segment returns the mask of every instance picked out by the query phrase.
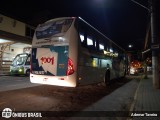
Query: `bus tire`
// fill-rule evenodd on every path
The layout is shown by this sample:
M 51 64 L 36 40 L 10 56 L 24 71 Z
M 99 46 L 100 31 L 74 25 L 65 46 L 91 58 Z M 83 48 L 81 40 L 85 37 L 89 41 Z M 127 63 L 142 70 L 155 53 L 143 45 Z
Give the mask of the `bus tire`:
M 29 76 L 30 74 L 30 70 L 28 70 L 30 69 L 26 70 L 26 76 Z
M 105 82 L 106 86 L 109 86 L 110 84 L 110 71 L 108 69 L 105 74 Z

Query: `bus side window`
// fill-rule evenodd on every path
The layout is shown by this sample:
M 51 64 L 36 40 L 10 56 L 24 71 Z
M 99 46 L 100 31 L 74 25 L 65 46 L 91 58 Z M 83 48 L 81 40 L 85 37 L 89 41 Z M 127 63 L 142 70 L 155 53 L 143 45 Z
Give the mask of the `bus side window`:
M 89 36 L 87 36 L 87 46 L 93 46 L 93 38 Z
M 80 33 L 79 36 L 80 34 L 80 40 L 82 45 L 84 43 L 85 39 L 84 33 Z
M 88 48 L 90 52 L 96 51 L 97 45 L 97 39 L 95 35 L 93 34 L 87 34 L 87 48 Z
M 82 48 L 83 47 L 87 47 L 86 38 L 86 34 L 84 32 L 80 32 L 79 35 Z
M 105 47 L 103 39 L 99 38 L 101 39 L 98 39 L 98 44 L 97 48 L 98 46 L 98 50 L 101 54 L 102 52 L 103 54 Z

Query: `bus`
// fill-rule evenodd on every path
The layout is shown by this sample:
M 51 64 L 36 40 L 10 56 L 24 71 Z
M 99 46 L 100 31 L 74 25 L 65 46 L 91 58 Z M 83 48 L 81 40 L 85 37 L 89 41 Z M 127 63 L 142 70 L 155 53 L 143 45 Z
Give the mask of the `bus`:
M 32 43 L 31 62 L 31 66 L 30 81 L 33 83 L 47 84 L 51 85 L 72 87 L 76 87 L 82 85 L 86 85 L 104 82 L 108 85 L 111 80 L 126 76 L 125 75 L 126 69 L 126 57 L 125 50 L 123 49 L 103 34 L 80 17 L 64 17 L 52 19 L 48 21 L 37 26 L 33 38 Z
M 20 53 L 22 54 L 17 54 L 15 58 L 13 60 L 10 66 L 10 74 L 13 75 L 24 75 L 29 76 L 30 74 L 30 54 L 26 53 Z

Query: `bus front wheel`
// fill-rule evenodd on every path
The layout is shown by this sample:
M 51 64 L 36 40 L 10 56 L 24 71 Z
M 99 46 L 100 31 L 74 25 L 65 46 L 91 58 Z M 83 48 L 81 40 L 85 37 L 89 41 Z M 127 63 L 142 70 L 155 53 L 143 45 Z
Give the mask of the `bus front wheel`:
M 110 71 L 108 69 L 105 74 L 105 82 L 106 86 L 109 86 L 110 84 Z
M 29 76 L 30 75 L 30 71 L 29 68 L 26 72 L 26 76 Z

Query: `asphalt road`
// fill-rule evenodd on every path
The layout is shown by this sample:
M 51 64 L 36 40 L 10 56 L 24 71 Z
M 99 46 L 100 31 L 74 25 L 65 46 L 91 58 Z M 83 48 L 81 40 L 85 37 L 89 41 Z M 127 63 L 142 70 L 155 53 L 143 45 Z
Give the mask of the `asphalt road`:
M 107 87 L 103 84 L 83 86 L 75 88 L 61 87 L 57 86 L 45 85 L 34 84 L 30 83 L 29 78 L 30 77 L 25 77 L 1 76 L 0 79 L 0 111 L 1 111 L 5 108 L 10 108 L 15 111 L 81 111 L 83 110 L 99 103 L 98 101 L 104 101 L 104 97 L 108 102 L 104 105 L 109 106 L 110 110 L 114 110 L 114 111 L 123 109 L 124 110 L 129 110 L 130 105 L 139 82 L 139 77 L 135 78 L 134 77 L 127 79 L 121 79 L 117 81 L 112 83 L 111 86 Z M 116 96 L 120 98 L 117 99 Z M 123 102 L 119 104 L 118 102 Z M 103 103 L 102 106 L 103 108 Z
M 6 91 L 18 89 L 26 88 L 36 86 L 40 84 L 33 84 L 29 81 L 29 77 L 23 76 L 0 76 L 0 91 Z

